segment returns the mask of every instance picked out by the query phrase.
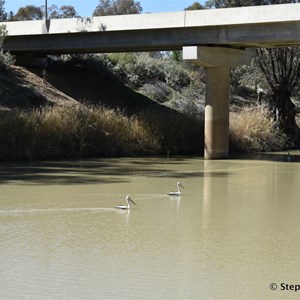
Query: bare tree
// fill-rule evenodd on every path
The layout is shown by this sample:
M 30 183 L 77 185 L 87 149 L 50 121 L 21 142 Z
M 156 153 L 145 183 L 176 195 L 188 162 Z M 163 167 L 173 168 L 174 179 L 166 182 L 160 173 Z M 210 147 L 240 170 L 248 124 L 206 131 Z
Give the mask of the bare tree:
M 257 49 L 257 56 L 256 61 L 264 75 L 270 89 L 269 102 L 270 109 L 274 116 L 279 122 L 284 131 L 295 136 L 298 130 L 295 120 L 296 113 L 294 104 L 291 100 L 291 97 L 295 89 L 300 78 L 300 50 L 298 47 L 290 48 Z

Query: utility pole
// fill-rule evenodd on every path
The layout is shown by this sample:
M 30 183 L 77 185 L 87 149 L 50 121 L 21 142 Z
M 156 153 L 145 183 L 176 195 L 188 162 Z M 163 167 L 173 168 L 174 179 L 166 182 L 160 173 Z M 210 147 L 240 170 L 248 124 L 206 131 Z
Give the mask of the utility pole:
M 49 19 L 48 18 L 48 13 L 47 4 L 47 0 L 45 0 L 45 20 Z

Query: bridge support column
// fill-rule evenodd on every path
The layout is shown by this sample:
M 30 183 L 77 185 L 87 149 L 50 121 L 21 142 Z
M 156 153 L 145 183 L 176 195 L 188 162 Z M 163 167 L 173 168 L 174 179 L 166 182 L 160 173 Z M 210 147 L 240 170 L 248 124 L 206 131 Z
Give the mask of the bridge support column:
M 204 153 L 204 157 L 207 159 L 212 159 L 227 158 L 229 149 L 229 99 L 230 77 L 230 68 L 225 67 L 221 68 L 207 68 L 207 78 L 206 95 L 205 112 Z
M 240 65 L 250 63 L 251 57 L 250 53 L 243 50 L 229 48 L 213 47 L 206 47 L 191 46 L 187 47 L 183 47 L 183 59 L 207 68 L 206 100 L 205 107 L 204 155 L 206 159 L 219 159 L 228 157 L 229 147 L 229 101 L 230 79 L 230 68 Z

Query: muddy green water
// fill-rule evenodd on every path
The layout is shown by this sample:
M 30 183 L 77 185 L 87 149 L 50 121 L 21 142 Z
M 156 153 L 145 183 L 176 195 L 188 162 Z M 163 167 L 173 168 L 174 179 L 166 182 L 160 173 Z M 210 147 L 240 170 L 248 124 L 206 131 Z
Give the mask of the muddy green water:
M 279 162 L 251 160 L 205 161 L 201 159 L 161 159 L 146 158 L 142 159 L 105 159 L 67 162 L 50 162 L 31 164 L 1 164 L 0 171 L 0 299 L 300 299 L 300 292 L 293 291 L 300 282 L 300 164 L 296 162 Z M 124 203 L 125 195 L 130 195 L 138 205 L 129 211 L 118 211 L 113 207 Z M 181 197 L 172 198 L 165 194 L 175 189 L 178 180 L 186 187 Z M 270 290 L 271 283 L 277 284 L 277 291 Z

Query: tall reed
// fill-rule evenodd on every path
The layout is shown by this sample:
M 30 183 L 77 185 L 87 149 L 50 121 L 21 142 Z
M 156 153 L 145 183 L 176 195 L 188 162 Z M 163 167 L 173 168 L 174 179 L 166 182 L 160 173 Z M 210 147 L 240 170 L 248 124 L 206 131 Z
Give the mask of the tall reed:
M 237 112 L 232 112 L 230 115 L 230 129 L 231 149 L 241 151 L 251 152 L 272 151 L 281 150 L 287 148 L 289 145 L 288 137 L 282 132 L 274 119 L 270 116 L 268 112 L 257 108 L 244 108 Z
M 18 110 L 2 113 L 0 121 L 0 159 L 11 159 L 62 158 L 82 157 L 86 156 L 109 155 L 111 156 L 121 154 L 126 155 L 143 153 L 147 154 L 154 153 L 159 147 L 156 138 L 148 131 L 143 129 L 140 123 L 136 117 L 127 117 L 117 110 L 110 110 L 99 107 L 87 107 L 79 105 L 75 107 L 59 107 L 47 108 L 40 110 L 30 110 L 26 111 Z
M 194 145 L 200 142 L 190 136 L 199 134 L 192 121 L 183 121 L 184 117 L 176 121 L 171 115 L 161 114 L 153 111 L 132 116 L 128 116 L 116 109 L 108 109 L 101 106 L 90 106 L 78 105 L 62 107 L 57 106 L 31 110 L 23 110 L 17 109 L 1 113 L 0 124 L 0 160 L 7 160 L 45 159 L 58 158 L 75 158 L 79 157 L 149 155 L 161 154 L 171 151 L 175 154 L 190 152 Z

